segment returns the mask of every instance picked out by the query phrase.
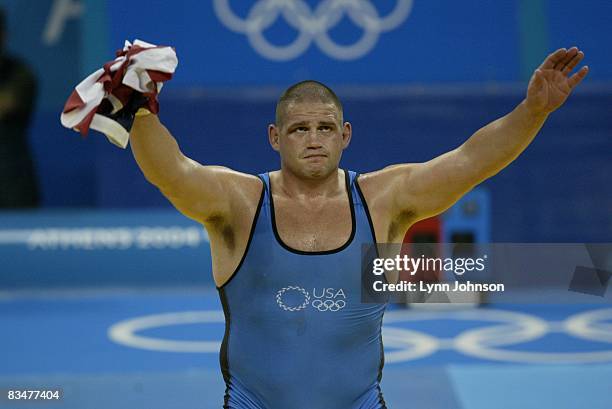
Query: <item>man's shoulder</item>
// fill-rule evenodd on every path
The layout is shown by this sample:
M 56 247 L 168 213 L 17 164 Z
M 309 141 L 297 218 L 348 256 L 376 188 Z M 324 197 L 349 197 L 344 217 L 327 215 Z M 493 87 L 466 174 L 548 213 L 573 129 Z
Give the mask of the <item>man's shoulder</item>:
M 374 201 L 379 202 L 390 203 L 397 194 L 399 187 L 403 189 L 411 189 L 406 184 L 401 182 L 407 180 L 409 175 L 413 172 L 416 164 L 411 163 L 406 164 L 392 165 L 379 170 L 361 174 L 358 177 L 356 182 L 368 202 Z M 387 206 L 382 207 L 387 208 Z

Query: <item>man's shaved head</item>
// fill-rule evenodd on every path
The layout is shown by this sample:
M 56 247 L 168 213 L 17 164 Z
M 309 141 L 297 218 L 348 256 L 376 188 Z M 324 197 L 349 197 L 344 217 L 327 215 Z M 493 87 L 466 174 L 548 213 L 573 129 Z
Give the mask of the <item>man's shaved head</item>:
M 302 103 L 318 102 L 334 104 L 338 108 L 340 121 L 342 123 L 343 112 L 342 105 L 336 94 L 328 87 L 322 83 L 312 80 L 307 80 L 295 84 L 286 89 L 279 99 L 276 106 L 276 113 L 275 120 L 277 126 L 282 127 L 283 120 L 289 106 L 293 104 Z

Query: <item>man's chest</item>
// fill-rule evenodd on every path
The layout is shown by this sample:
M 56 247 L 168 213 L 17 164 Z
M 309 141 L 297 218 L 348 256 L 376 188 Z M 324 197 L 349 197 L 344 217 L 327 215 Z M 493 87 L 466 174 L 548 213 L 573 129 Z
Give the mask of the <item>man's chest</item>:
M 304 251 L 323 251 L 336 249 L 347 242 L 351 234 L 353 226 L 353 216 L 346 196 L 343 201 L 342 198 L 327 200 L 323 203 L 302 203 L 281 198 L 275 198 L 273 212 L 274 227 L 281 241 L 293 249 Z

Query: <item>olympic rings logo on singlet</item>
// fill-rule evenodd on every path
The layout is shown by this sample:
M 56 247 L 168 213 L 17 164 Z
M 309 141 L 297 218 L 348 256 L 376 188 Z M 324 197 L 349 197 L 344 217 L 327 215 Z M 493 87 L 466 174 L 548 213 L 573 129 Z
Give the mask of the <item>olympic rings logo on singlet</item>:
M 288 286 L 278 291 L 276 295 L 276 300 L 278 305 L 283 309 L 287 311 L 298 311 L 304 309 L 309 304 L 310 300 L 310 296 L 308 292 L 304 289 L 300 287 L 294 286 Z M 288 292 L 290 296 L 297 292 L 303 296 L 303 301 L 300 303 L 296 303 L 292 302 L 288 306 L 289 302 L 285 299 L 289 297 L 284 295 Z
M 338 311 L 346 306 L 346 302 L 343 300 L 334 301 L 329 299 L 323 301 L 319 299 L 317 299 L 312 302 L 313 307 L 320 311 Z
M 346 305 L 346 296 L 343 289 L 325 288 L 322 289 L 312 288 L 312 295 L 304 288 L 297 286 L 288 286 L 279 290 L 276 294 L 276 301 L 279 307 L 286 311 L 293 312 L 306 309 L 309 304 L 317 310 L 323 312 L 328 311 L 335 312 L 343 309 Z M 314 297 L 314 300 L 310 300 Z

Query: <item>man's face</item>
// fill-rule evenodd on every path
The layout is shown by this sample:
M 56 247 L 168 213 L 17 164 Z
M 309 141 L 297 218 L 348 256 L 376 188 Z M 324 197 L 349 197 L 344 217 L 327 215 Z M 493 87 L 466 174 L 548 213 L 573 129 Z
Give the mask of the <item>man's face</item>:
M 287 105 L 281 124 L 269 126 L 269 139 L 272 147 L 280 153 L 283 167 L 295 174 L 306 178 L 317 179 L 326 177 L 337 170 L 342 152 L 349 144 L 351 135 L 351 126 L 349 122 L 342 123 L 342 119 L 339 111 L 335 104 L 320 102 L 300 102 Z

